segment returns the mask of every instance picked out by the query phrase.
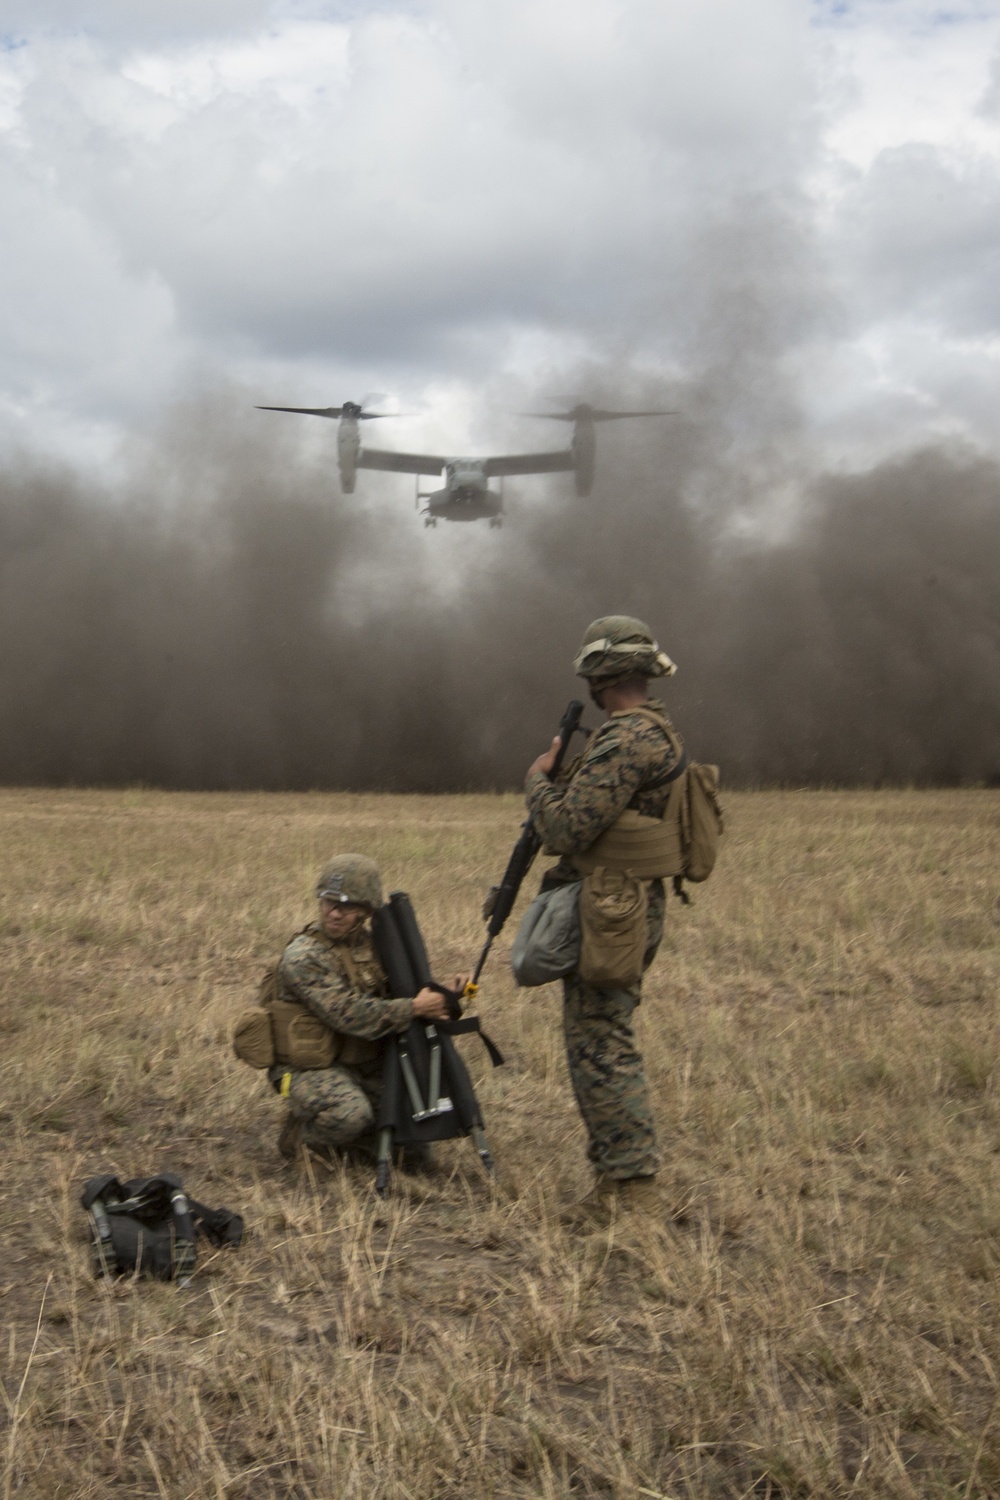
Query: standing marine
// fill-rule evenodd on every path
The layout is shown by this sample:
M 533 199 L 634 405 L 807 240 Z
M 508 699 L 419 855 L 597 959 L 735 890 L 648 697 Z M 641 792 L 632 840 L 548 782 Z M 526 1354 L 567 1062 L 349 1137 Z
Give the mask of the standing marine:
M 601 616 L 588 627 L 573 667 L 587 681 L 593 702 L 608 716 L 564 780 L 549 781 L 558 740 L 528 768 L 524 800 L 548 851 L 563 856 L 544 878 L 542 889 L 580 878 L 572 857 L 582 854 L 630 808 L 655 819 L 663 816 L 682 746 L 660 701 L 649 694 L 649 679 L 673 675 L 676 668 L 643 622 L 627 615 Z M 641 980 L 626 988 L 602 988 L 586 983 L 575 971 L 564 978 L 564 1031 L 570 1077 L 589 1140 L 587 1155 L 596 1172 L 595 1196 L 600 1206 L 657 1210 L 660 1200 L 655 1181 L 660 1164 L 649 1092 L 633 1029 L 633 1016 L 641 996 Z M 662 879 L 647 880 L 647 940 L 642 969 L 652 962 L 662 937 L 665 899 Z
M 413 998 L 389 998 L 387 979 L 373 948 L 369 919 L 383 901 L 380 873 L 374 861 L 360 854 L 341 854 L 325 864 L 317 882 L 318 916 L 285 947 L 274 975 L 271 1009 L 279 1057 L 268 1070 L 269 1081 L 288 1102 L 288 1112 L 279 1137 L 279 1151 L 293 1160 L 303 1145 L 325 1155 L 347 1148 L 374 1159 L 377 1150 L 376 1127 L 380 1097 L 384 1038 L 405 1031 L 415 1017 L 433 1022 L 447 1019 L 446 1001 L 439 992 L 425 987 Z

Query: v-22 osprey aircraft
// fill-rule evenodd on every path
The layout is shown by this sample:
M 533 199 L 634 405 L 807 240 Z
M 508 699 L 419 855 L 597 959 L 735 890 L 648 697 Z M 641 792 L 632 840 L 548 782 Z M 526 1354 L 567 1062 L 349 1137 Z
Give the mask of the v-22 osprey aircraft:
M 413 474 L 417 476 L 416 503 L 427 502 L 422 514 L 425 526 L 435 527 L 439 519 L 451 521 L 488 520 L 491 527 L 503 526 L 503 477 L 573 471 L 577 496 L 589 496 L 594 478 L 597 423 L 628 418 L 674 415 L 666 411 L 608 411 L 580 402 L 564 413 L 533 412 L 522 415 L 570 422 L 574 425 L 569 449 L 479 458 L 411 453 L 367 447 L 362 444 L 359 423 L 393 414 L 366 411 L 363 403 L 346 402 L 337 407 L 311 408 L 260 405 L 257 409 L 310 415 L 339 420 L 337 438 L 339 475 L 343 493 L 354 493 L 357 469 Z M 444 488 L 426 492 L 420 490 L 420 477 L 444 474 Z M 489 479 L 499 477 L 500 490 L 490 489 Z

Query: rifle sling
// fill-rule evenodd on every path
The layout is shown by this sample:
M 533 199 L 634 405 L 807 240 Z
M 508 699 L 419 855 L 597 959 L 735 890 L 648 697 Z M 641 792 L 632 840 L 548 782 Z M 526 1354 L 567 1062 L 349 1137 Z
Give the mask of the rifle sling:
M 482 1030 L 479 1016 L 472 1016 L 452 1021 L 434 1023 L 437 1031 L 451 1036 L 477 1033 L 487 1051 L 494 1068 L 503 1065 L 505 1060 L 499 1049 L 489 1036 Z

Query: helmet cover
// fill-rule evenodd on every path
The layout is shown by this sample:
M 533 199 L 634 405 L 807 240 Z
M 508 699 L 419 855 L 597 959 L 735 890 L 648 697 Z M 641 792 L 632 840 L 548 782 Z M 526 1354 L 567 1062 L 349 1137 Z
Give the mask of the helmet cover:
M 673 675 L 677 669 L 675 664 L 660 648 L 648 626 L 638 618 L 622 615 L 598 617 L 588 626 L 573 665 L 576 673 L 592 682 L 599 681 L 607 685 L 616 680 L 633 675 L 640 675 L 649 678 Z
M 379 869 L 375 862 L 367 856 L 351 853 L 337 856 L 327 862 L 320 874 L 316 887 L 317 898 L 345 904 L 350 903 L 364 905 L 374 910 L 383 904 L 382 886 Z

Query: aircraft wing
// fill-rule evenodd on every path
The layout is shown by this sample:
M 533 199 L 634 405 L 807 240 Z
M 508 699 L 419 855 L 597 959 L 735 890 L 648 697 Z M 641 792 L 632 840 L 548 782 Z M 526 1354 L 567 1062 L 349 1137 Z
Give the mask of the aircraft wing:
M 573 471 L 576 467 L 571 450 L 540 452 L 519 455 L 508 455 L 487 458 L 484 462 L 484 469 L 487 476 L 524 475 L 529 474 Z
M 432 476 L 439 475 L 445 466 L 446 460 L 443 456 L 407 453 L 390 450 L 380 450 L 365 447 L 359 452 L 356 464 L 357 468 L 364 469 Z

